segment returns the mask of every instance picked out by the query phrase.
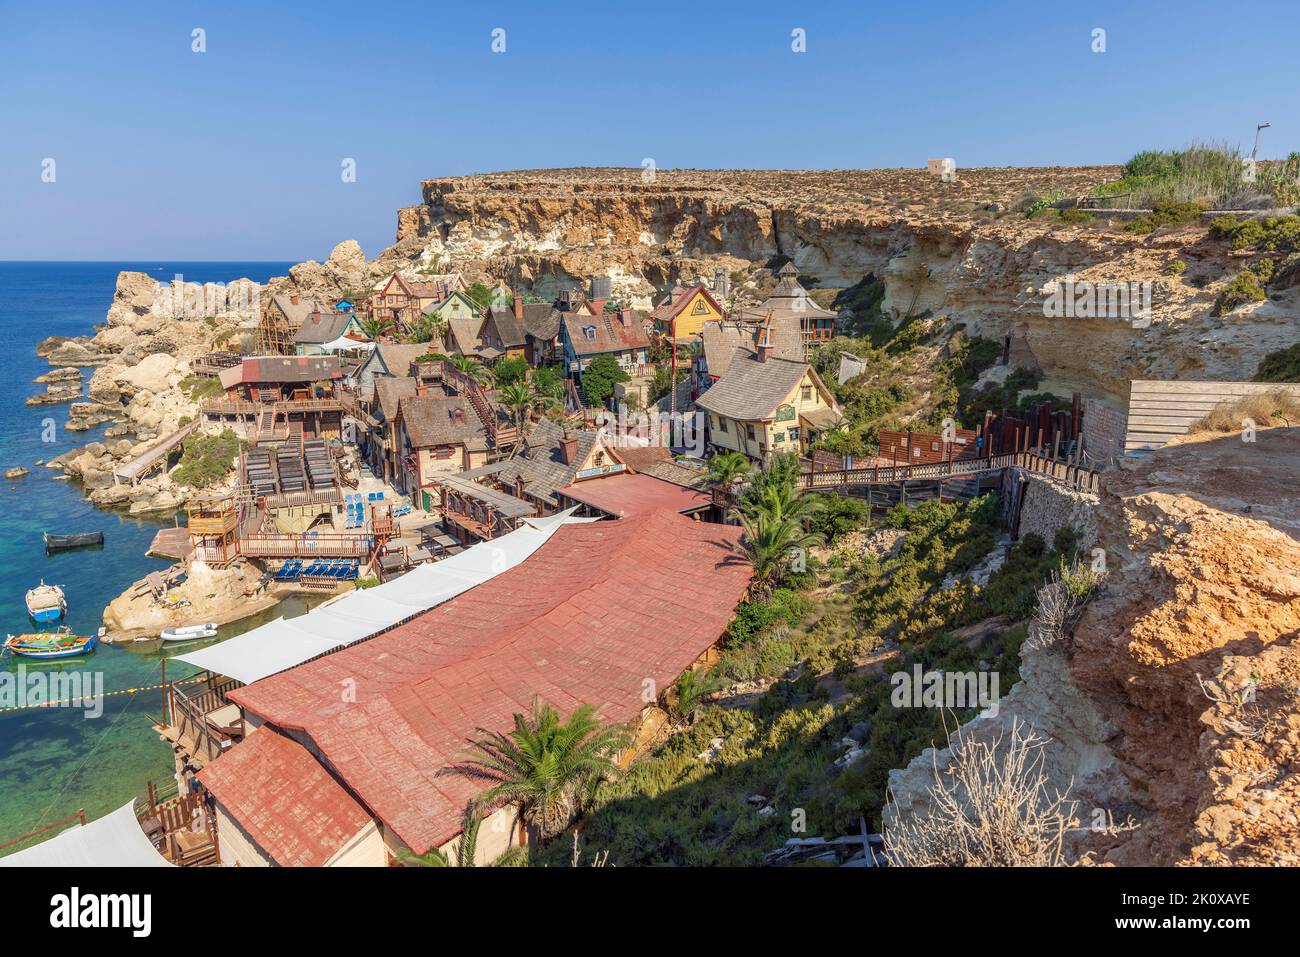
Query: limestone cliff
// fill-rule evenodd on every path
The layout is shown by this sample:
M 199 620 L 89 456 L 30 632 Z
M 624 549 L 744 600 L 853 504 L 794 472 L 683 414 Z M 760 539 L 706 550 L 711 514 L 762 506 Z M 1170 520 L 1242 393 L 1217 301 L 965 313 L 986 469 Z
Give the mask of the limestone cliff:
M 425 180 L 422 204 L 399 211 L 396 245 L 384 257 L 463 270 L 477 277 L 520 278 L 544 295 L 596 273 L 612 277 L 615 294 L 644 301 L 673 280 L 712 276 L 717 264 L 732 272 L 785 254 L 824 287 L 849 286 L 871 273 L 886 283 L 885 310 L 896 317 L 931 309 L 998 340 L 1010 332 L 1021 338 L 1046 374 L 1045 387 L 1122 400 L 1133 377 L 1248 378 L 1266 353 L 1293 344 L 1300 328 L 1294 290 L 1275 301 L 1214 318 L 1209 311 L 1219 288 L 1241 265 L 1222 244 L 1207 240 L 1205 227 L 1165 228 L 1147 236 L 1125 233 L 1121 222 L 1070 225 L 1008 211 L 1027 193 L 1077 195 L 1118 175 L 1117 167 L 961 170 L 957 183 L 944 183 L 923 170 L 813 171 L 657 171 L 649 183 L 640 170 L 584 169 L 515 172 Z M 1048 319 L 1042 309 L 1044 288 L 1063 280 L 1153 284 L 1153 322 L 1142 330 L 1113 319 Z M 1178 276 L 1166 274 L 1175 259 L 1186 267 Z
M 1107 473 L 1099 508 L 1099 539 L 1111 567 L 1108 585 L 1077 624 L 1069 654 L 1026 648 L 1020 682 L 1003 701 L 997 717 L 981 717 L 962 730 L 985 739 L 1019 717 L 1048 738 L 1045 766 L 1055 788 L 1072 787 L 1086 829 L 1096 808 L 1139 826 L 1119 834 L 1083 833 L 1078 846 L 1096 851 L 1099 860 L 1119 864 L 1300 864 L 1300 626 L 1300 495 L 1292 478 L 1300 453 L 1300 428 L 1261 431 L 1253 444 L 1236 437 L 1193 438 L 1165 449 L 1133 468 Z M 889 779 L 904 814 L 921 809 L 935 760 L 944 767 L 950 755 L 928 751 Z

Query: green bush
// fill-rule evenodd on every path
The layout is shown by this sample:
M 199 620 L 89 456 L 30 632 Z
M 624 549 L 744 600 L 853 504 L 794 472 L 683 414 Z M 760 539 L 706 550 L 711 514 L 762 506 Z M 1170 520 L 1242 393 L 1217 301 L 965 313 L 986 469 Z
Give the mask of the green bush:
M 222 482 L 233 468 L 235 459 L 245 443 L 232 431 L 228 429 L 215 436 L 193 434 L 184 441 L 181 460 L 170 476 L 176 483 L 194 488 L 206 488 Z
M 1242 304 L 1267 300 L 1267 293 L 1259 275 L 1251 269 L 1245 269 L 1230 281 L 1217 297 L 1213 309 L 1213 315 L 1221 317 Z
M 615 384 L 629 381 L 630 377 L 611 355 L 601 355 L 592 360 L 581 374 L 581 383 L 585 400 L 588 406 L 595 408 L 602 407 L 613 394 Z
M 753 601 L 741 603 L 737 608 L 735 616 L 727 631 L 727 644 L 732 647 L 743 646 L 776 623 L 793 626 L 808 612 L 808 602 L 795 591 L 789 588 L 778 588 L 773 592 L 769 602 Z
M 192 401 L 199 401 L 203 399 L 220 397 L 224 392 L 218 378 L 211 376 L 191 374 L 184 377 L 180 382 L 179 387 L 186 397 Z
M 828 545 L 835 543 L 845 535 L 862 527 L 866 522 L 871 512 L 866 500 L 833 494 L 815 495 L 821 503 L 822 507 L 813 517 L 808 530 L 821 536 Z
M 1263 382 L 1300 382 L 1300 342 L 1289 347 L 1270 353 L 1263 358 L 1254 377 L 1254 381 Z
M 1198 222 L 1204 207 L 1195 202 L 1161 202 L 1156 204 L 1150 212 L 1141 215 L 1125 226 L 1125 232 L 1142 234 L 1149 233 L 1161 227 L 1190 225 Z

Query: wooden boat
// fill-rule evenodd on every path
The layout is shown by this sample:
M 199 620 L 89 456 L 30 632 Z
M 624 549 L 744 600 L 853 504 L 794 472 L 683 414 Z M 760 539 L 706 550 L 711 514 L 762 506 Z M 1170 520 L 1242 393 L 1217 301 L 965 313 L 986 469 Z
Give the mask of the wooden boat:
M 23 657 L 46 660 L 60 659 L 79 656 L 93 651 L 97 643 L 97 636 L 84 637 L 73 635 L 64 627 L 55 632 L 26 634 L 17 636 L 9 635 L 3 647 L 4 652 Z
M 58 534 L 44 533 L 45 548 L 47 553 L 100 545 L 104 544 L 104 535 L 102 531 L 91 532 L 59 535 Z
M 67 606 L 64 593 L 60 586 L 44 584 L 43 579 L 38 587 L 28 590 L 25 597 L 27 609 L 31 618 L 38 622 L 58 621 L 66 612 Z
M 160 636 L 165 643 L 181 642 L 213 637 L 217 634 L 218 626 L 214 623 L 204 623 L 173 628 L 163 629 Z

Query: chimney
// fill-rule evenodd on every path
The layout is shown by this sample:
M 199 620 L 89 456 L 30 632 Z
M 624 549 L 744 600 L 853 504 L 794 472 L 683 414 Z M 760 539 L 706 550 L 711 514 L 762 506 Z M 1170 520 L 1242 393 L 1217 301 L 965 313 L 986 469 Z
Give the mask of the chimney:
M 577 439 L 575 436 L 567 435 L 560 441 L 560 450 L 562 461 L 567 465 L 574 465 L 577 453 Z
M 300 297 L 298 293 L 293 293 L 290 297 L 290 302 L 294 305 L 298 305 L 300 301 Z
M 766 362 L 771 354 L 772 350 L 772 346 L 770 337 L 771 315 L 770 312 L 762 328 L 757 348 L 757 357 L 759 362 Z
M 520 322 L 523 322 L 524 312 L 524 306 L 521 294 L 516 290 L 514 294 L 513 306 L 515 319 Z
M 618 317 L 620 322 L 624 328 L 631 328 L 633 312 L 634 311 L 626 309 L 619 312 Z

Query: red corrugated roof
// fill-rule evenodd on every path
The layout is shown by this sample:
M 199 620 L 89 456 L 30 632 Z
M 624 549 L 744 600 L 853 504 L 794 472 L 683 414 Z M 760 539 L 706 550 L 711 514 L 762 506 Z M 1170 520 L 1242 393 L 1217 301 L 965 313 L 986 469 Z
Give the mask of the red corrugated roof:
M 605 722 L 628 722 L 645 707 L 642 696 L 647 678 L 663 690 L 721 636 L 751 577 L 751 567 L 731 551 L 741 529 L 698 522 L 665 510 L 620 521 L 563 526 L 525 562 L 392 631 L 230 693 L 233 701 L 278 726 L 306 731 L 327 762 L 366 805 L 417 854 L 444 843 L 459 832 L 464 807 L 485 785 L 454 770 L 479 726 L 505 732 L 538 695 L 565 715 L 583 703 L 594 705 Z M 355 702 L 343 702 L 340 688 L 355 689 Z
M 710 506 L 712 497 L 698 491 L 669 483 L 645 474 L 624 473 L 577 482 L 558 490 L 559 494 L 595 507 L 612 515 L 626 518 L 664 509 L 680 512 Z
M 326 770 L 304 746 L 269 728 L 260 728 L 198 774 L 198 779 L 262 848 L 281 866 L 321 866 L 326 862 L 373 818 Z

